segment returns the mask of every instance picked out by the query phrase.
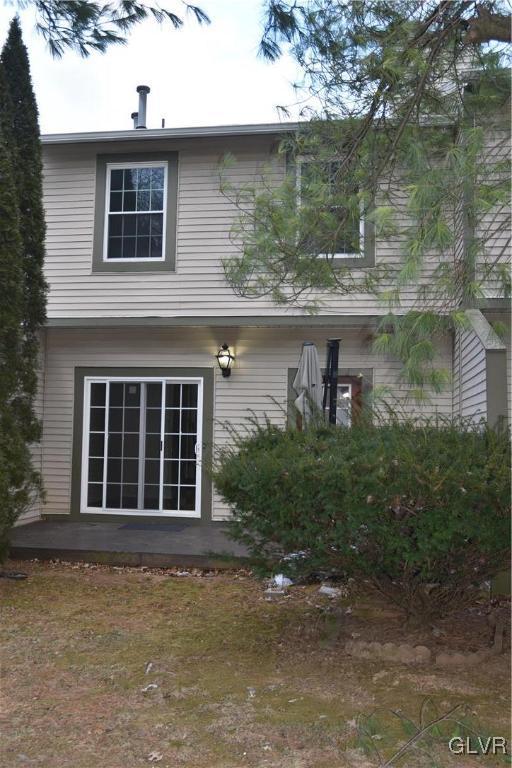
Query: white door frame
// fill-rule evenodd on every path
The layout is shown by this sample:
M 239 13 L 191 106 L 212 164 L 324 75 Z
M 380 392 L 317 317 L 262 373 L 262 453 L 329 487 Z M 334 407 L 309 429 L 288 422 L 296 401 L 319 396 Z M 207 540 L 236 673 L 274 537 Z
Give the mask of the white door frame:
M 102 514 L 126 516 L 153 517 L 182 517 L 201 518 L 202 462 L 203 405 L 204 383 L 203 377 L 155 376 L 85 376 L 84 383 L 83 423 L 81 470 L 81 487 L 80 512 L 84 514 Z M 110 383 L 108 382 L 161 383 L 198 384 L 197 410 L 196 457 L 196 494 L 194 510 L 162 510 L 163 480 L 163 462 L 164 458 L 163 437 L 160 458 L 160 497 L 159 510 L 129 509 L 131 510 L 106 508 L 106 481 L 108 446 L 108 399 L 109 387 L 106 387 L 105 418 L 104 468 L 103 479 L 103 500 L 102 507 L 87 507 L 87 496 L 89 452 L 90 405 L 91 383 Z M 162 437 L 165 417 L 165 386 L 163 386 L 161 435 Z

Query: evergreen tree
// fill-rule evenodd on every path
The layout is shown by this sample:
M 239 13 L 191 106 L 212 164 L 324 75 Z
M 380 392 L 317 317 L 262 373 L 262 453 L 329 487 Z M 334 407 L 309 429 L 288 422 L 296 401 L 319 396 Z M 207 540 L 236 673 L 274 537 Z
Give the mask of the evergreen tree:
M 22 326 L 23 330 L 20 365 L 24 415 L 22 429 L 26 440 L 33 441 L 39 437 L 39 426 L 33 410 L 34 399 L 36 394 L 39 345 L 39 331 L 45 322 L 46 312 L 46 285 L 43 272 L 45 247 L 45 222 L 43 205 L 42 170 L 42 157 L 37 105 L 31 81 L 30 68 L 27 50 L 23 42 L 18 17 L 12 20 L 7 39 L 1 57 L 11 109 L 11 151 L 14 159 L 14 170 L 19 212 L 20 233 L 22 242 L 23 300 Z
M 0 282 L 2 293 L 0 305 L 0 563 L 7 554 L 9 530 L 19 515 L 29 505 L 33 490 L 38 486 L 38 478 L 32 467 L 29 444 L 26 439 L 25 419 L 26 413 L 26 399 L 22 391 L 23 369 L 23 324 L 24 308 L 23 273 L 23 253 L 18 200 L 13 166 L 11 102 L 7 90 L 3 68 L 0 63 Z

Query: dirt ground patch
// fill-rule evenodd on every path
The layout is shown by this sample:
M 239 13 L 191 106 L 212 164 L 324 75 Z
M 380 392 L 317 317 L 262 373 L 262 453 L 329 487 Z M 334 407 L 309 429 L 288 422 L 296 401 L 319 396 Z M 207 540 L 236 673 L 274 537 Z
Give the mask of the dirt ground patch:
M 508 653 L 475 668 L 447 671 L 432 666 L 415 668 L 351 658 L 343 652 L 346 640 L 356 636 L 366 640 L 423 643 L 435 652 L 448 649 L 474 651 L 489 646 L 491 638 L 483 604 L 427 630 L 407 634 L 398 614 L 390 607 L 355 592 L 344 597 L 336 621 L 329 598 L 318 596 L 318 585 L 292 587 L 288 596 L 266 602 L 262 583 L 245 573 L 175 575 L 170 572 L 33 562 L 8 564 L 30 573 L 26 582 L 0 581 L 0 637 L 2 712 L 1 766 L 49 768 L 136 768 L 154 764 L 162 768 L 367 768 L 379 764 L 374 754 L 365 754 L 357 729 L 358 715 L 378 712 L 371 721 L 372 738 L 384 755 L 390 755 L 408 738 L 392 709 L 417 721 L 422 703 L 429 697 L 441 712 L 463 701 L 485 735 L 508 735 L 509 687 Z M 424 754 L 414 751 L 401 761 L 401 766 L 503 766 L 503 758 L 451 756 L 443 744 Z

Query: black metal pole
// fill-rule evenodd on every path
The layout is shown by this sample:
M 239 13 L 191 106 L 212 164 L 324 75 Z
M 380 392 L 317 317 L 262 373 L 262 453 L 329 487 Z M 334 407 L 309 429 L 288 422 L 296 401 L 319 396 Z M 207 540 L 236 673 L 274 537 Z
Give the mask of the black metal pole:
M 324 384 L 323 395 L 322 409 L 324 416 L 326 410 L 329 388 L 329 380 L 330 382 L 329 374 L 331 362 L 330 359 L 330 348 L 328 343 L 327 346 L 327 352 L 326 361 L 325 372 L 323 376 L 323 386 Z
M 330 424 L 336 425 L 337 396 L 338 384 L 339 348 L 340 339 L 327 339 L 327 346 L 326 383 L 324 394 L 324 410 L 328 402 L 329 408 L 328 419 Z

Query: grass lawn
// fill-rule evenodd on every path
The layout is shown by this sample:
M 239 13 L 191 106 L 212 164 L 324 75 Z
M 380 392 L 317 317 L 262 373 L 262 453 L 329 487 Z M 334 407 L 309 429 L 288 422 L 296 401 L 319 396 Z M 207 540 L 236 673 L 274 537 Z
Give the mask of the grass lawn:
M 353 610 L 343 615 L 339 632 L 334 632 L 328 619 L 329 599 L 318 595 L 318 585 L 292 588 L 289 596 L 270 603 L 265 600 L 262 583 L 245 573 L 179 576 L 166 572 L 63 564 L 9 563 L 30 573 L 23 583 L 0 579 L 0 637 L 3 736 L 0 741 L 0 764 L 5 767 L 34 766 L 49 768 L 129 768 L 154 764 L 162 768 L 366 768 L 379 762 L 361 750 L 356 728 L 357 715 L 381 709 L 374 722 L 374 741 L 389 756 L 405 739 L 398 720 L 384 710 L 399 709 L 417 721 L 421 703 L 430 695 L 441 712 L 462 701 L 467 703 L 487 734 L 508 735 L 509 679 L 506 654 L 470 669 L 447 671 L 431 666 L 417 668 L 352 659 L 344 653 L 344 642 L 355 634 L 364 639 L 407 639 L 397 613 L 362 596 L 348 595 L 342 603 Z M 419 634 L 412 639 L 434 649 L 449 646 L 470 650 L 487 643 L 485 617 L 477 611 L 449 624 L 440 623 L 436 636 Z M 504 766 L 502 758 L 449 756 L 447 747 L 434 748 L 438 766 Z M 435 763 L 415 752 L 398 765 L 414 768 Z

